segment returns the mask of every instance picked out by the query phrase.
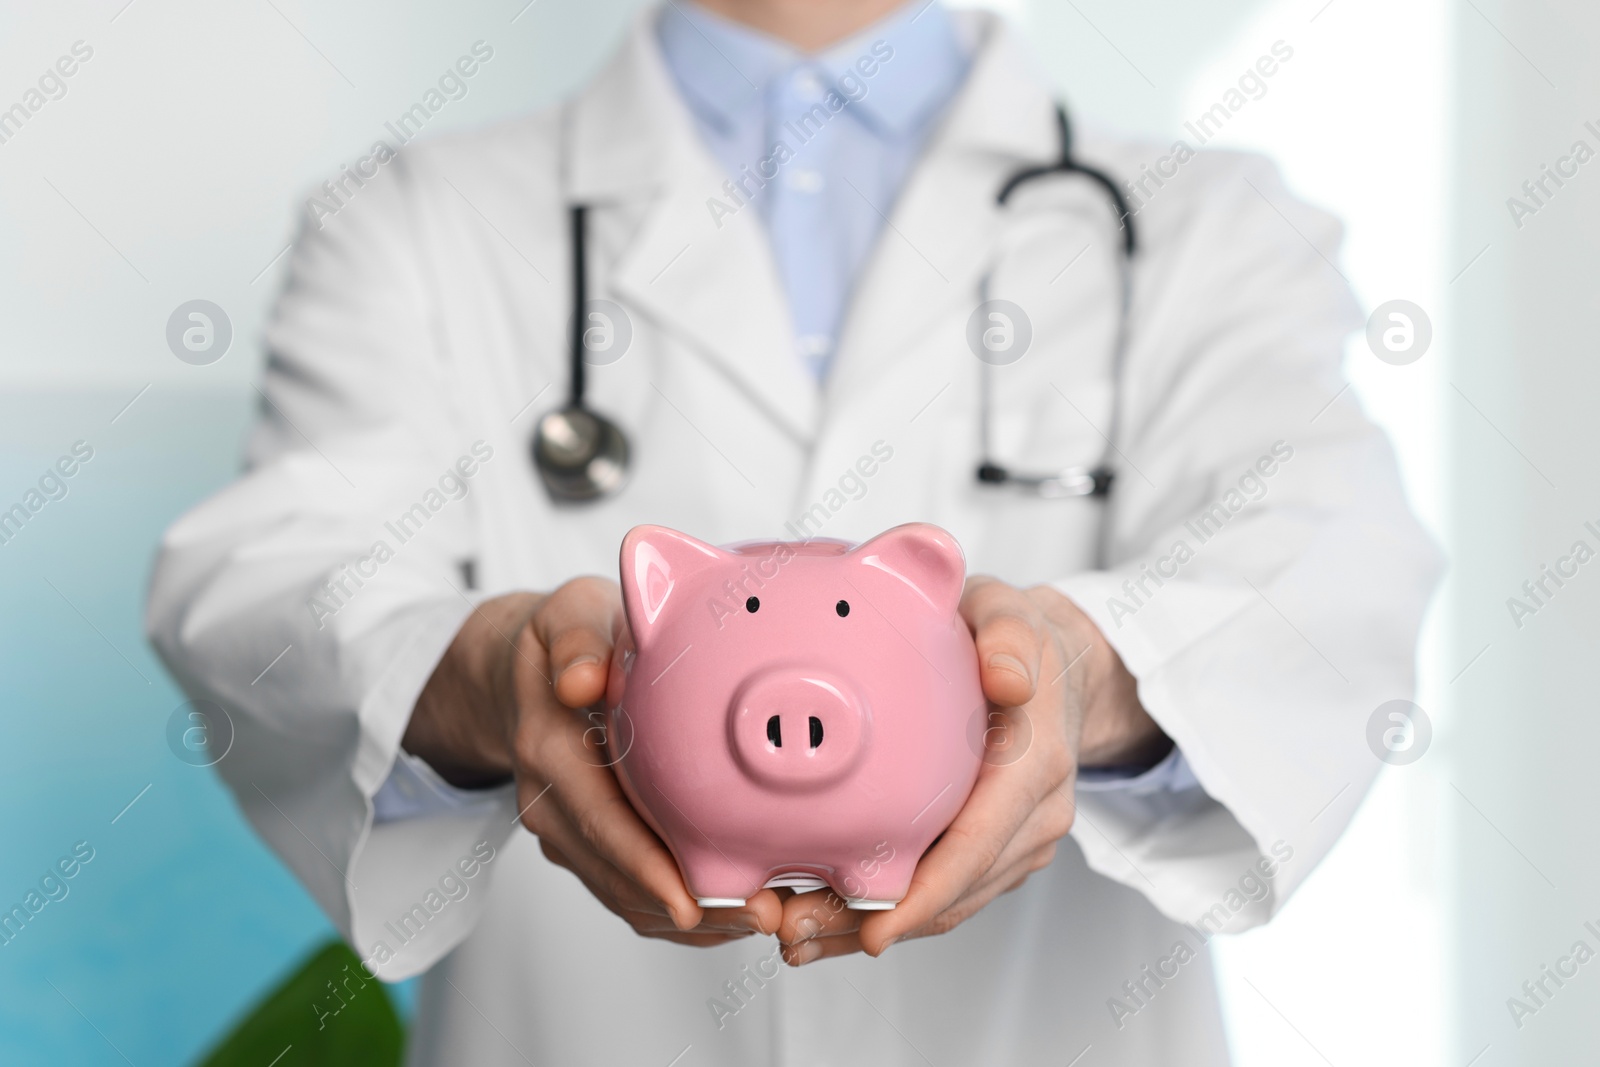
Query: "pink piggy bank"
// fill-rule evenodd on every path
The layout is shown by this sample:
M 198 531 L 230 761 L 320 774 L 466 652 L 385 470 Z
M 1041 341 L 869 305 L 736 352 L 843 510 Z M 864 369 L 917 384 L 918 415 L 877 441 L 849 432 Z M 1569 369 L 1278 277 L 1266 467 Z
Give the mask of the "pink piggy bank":
M 630 630 L 613 661 L 607 700 L 608 751 L 628 798 L 675 855 L 689 890 L 703 907 L 738 907 L 763 886 L 830 887 L 856 909 L 892 909 L 907 893 L 915 864 L 965 803 L 981 766 L 983 701 L 974 640 L 957 611 L 965 576 L 964 555 L 951 535 L 932 525 L 908 523 L 858 546 L 835 540 L 750 543 L 720 549 L 660 526 L 636 526 L 622 542 L 621 583 Z

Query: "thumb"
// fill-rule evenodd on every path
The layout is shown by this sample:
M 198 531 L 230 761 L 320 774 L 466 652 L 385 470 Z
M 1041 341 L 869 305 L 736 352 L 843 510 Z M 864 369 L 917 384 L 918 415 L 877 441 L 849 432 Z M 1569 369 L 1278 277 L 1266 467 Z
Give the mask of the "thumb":
M 620 595 L 615 584 L 596 578 L 579 578 L 565 584 L 546 600 L 532 621 L 534 632 L 548 652 L 552 681 L 557 699 L 568 708 L 580 709 L 594 704 L 604 698 L 613 648 L 612 635 L 614 621 L 620 608 Z
M 1002 707 L 1017 707 L 1028 703 L 1035 694 L 1046 630 L 1042 616 L 1037 607 L 1022 591 L 993 578 L 982 577 L 969 580 L 960 605 L 961 614 L 973 632 L 978 654 L 982 686 L 989 701 Z

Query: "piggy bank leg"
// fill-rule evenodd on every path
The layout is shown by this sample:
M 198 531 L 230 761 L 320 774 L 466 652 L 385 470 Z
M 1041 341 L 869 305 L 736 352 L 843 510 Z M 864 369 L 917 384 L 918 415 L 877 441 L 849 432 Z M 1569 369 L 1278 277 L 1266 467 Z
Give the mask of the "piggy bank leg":
M 725 908 L 742 907 L 761 886 L 761 878 L 753 871 L 736 865 L 717 852 L 706 854 L 686 854 L 682 859 L 681 866 L 687 888 L 702 908 Z
M 866 866 L 866 870 L 856 870 L 844 876 L 842 889 L 835 885 L 834 890 L 846 900 L 848 908 L 861 911 L 893 910 L 908 892 L 915 867 L 915 858 L 903 859 L 897 856 L 881 861 L 869 860 L 857 867 Z

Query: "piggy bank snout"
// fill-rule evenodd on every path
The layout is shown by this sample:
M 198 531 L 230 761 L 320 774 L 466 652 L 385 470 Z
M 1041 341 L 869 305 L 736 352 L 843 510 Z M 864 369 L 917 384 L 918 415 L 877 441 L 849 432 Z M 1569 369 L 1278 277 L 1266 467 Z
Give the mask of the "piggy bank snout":
M 827 673 L 794 668 L 781 668 L 764 672 L 749 679 L 736 693 L 730 711 L 730 742 L 741 768 L 754 780 L 771 788 L 799 791 L 822 787 L 838 780 L 856 765 L 866 745 L 869 724 L 865 703 L 849 684 Z

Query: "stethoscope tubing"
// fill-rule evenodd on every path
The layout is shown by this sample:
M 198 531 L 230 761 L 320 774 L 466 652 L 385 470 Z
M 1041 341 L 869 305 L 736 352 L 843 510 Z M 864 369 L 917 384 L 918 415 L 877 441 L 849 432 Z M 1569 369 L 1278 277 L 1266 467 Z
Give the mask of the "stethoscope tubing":
M 569 210 L 569 223 L 572 260 L 572 309 L 569 352 L 569 408 L 580 409 L 584 407 L 586 380 L 584 335 L 587 327 L 587 204 L 572 204 Z
M 1131 210 L 1115 180 L 1107 172 L 1078 160 L 1073 153 L 1073 132 L 1064 106 L 1055 107 L 1061 153 L 1055 162 L 1021 169 L 1010 176 L 996 193 L 996 205 L 1003 210 L 1014 192 L 1028 183 L 1056 174 L 1082 176 L 1103 190 L 1116 214 L 1121 236 L 1117 260 L 1119 291 L 1118 322 L 1111 355 L 1112 408 L 1099 463 L 1093 468 L 1041 473 L 1016 472 L 992 459 L 993 367 L 985 361 L 980 370 L 980 462 L 975 474 L 980 486 L 1020 488 L 1045 497 L 1087 496 L 1107 504 L 1116 475 L 1114 463 L 1123 416 L 1122 405 L 1124 361 L 1129 338 L 1132 297 L 1132 262 L 1139 246 Z M 624 431 L 586 405 L 585 333 L 587 326 L 587 204 L 569 205 L 572 301 L 569 353 L 569 393 L 566 407 L 542 418 L 533 451 L 535 465 L 553 496 L 568 501 L 598 500 L 621 487 L 624 477 L 602 486 L 581 485 L 576 492 L 558 489 L 564 482 L 570 486 L 576 468 L 569 465 L 558 472 L 552 468 L 554 449 L 539 446 L 546 424 L 563 416 L 593 422 L 605 432 L 596 440 L 609 440 L 626 468 L 630 451 Z M 1096 549 L 1096 560 L 1103 561 L 1108 550 L 1107 525 L 1102 514 Z M 988 302 L 992 269 L 980 279 L 980 301 Z
M 1077 160 L 1073 153 L 1073 133 L 1065 109 L 1058 105 L 1056 113 L 1061 149 L 1060 157 L 1054 163 L 1026 168 L 1013 174 L 996 194 L 996 207 L 1005 208 L 1014 191 L 1031 182 L 1057 174 L 1083 176 L 1104 191 L 1116 214 L 1121 236 L 1117 259 L 1118 289 L 1118 320 L 1112 348 L 1112 410 L 1099 463 L 1091 469 L 1078 468 L 1048 473 L 1022 473 L 1001 465 L 992 458 L 993 366 L 985 362 L 980 369 L 980 407 L 979 428 L 981 460 L 975 475 L 981 484 L 997 487 L 1013 487 L 1049 497 L 1084 496 L 1108 498 L 1116 476 L 1114 463 L 1122 420 L 1123 373 L 1130 328 L 1132 296 L 1132 262 L 1139 245 L 1130 207 L 1115 181 L 1107 172 Z M 980 302 L 989 302 L 992 268 L 980 280 Z M 1104 537 L 1098 554 L 1104 556 Z

